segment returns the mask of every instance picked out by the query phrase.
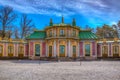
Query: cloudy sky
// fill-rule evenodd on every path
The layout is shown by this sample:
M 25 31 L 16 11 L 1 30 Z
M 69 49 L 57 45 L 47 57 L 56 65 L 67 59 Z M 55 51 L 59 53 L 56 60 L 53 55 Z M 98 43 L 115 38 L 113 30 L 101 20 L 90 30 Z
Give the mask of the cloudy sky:
M 65 19 L 65 23 L 67 23 L 71 24 L 72 18 L 76 18 L 77 25 L 83 28 L 87 25 L 91 26 L 89 27 L 94 27 L 104 25 L 102 24 L 107 24 L 111 25 L 117 23 L 120 18 L 120 0 L 0 0 L 0 6 L 2 7 L 7 5 L 8 6 L 12 7 L 14 10 L 19 16 L 24 13 L 28 15 L 30 19 L 31 18 L 32 18 L 35 24 L 38 29 L 44 29 L 45 26 L 49 25 L 49 19 L 52 18 L 54 23 L 61 23 L 61 16 L 63 15 Z M 17 20 L 16 23 L 19 23 L 19 20 Z

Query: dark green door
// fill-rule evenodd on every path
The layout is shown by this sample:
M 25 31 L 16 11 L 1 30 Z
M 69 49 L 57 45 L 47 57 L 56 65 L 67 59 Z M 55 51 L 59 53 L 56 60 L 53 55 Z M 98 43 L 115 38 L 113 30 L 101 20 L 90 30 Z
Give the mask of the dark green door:
M 86 44 L 85 47 L 85 56 L 90 56 L 90 44 Z
M 76 46 L 73 46 L 73 57 L 76 57 Z
M 60 45 L 60 52 L 59 50 L 60 54 L 60 57 L 65 57 L 65 46 L 64 45 Z
M 35 56 L 40 56 L 40 44 L 35 44 Z

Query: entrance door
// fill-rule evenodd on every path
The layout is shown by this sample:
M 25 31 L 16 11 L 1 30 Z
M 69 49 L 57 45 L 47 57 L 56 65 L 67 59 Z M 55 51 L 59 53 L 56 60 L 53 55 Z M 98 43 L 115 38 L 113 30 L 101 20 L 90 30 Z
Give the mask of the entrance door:
M 108 57 L 108 46 L 103 46 L 102 49 L 102 57 L 106 57 L 104 58 Z
M 113 46 L 113 57 L 119 57 L 119 46 Z
M 40 44 L 35 44 L 35 56 L 40 56 Z
M 90 44 L 86 44 L 85 47 L 85 56 L 90 56 Z
M 52 57 L 52 46 L 49 46 L 49 57 Z
M 65 46 L 64 45 L 60 45 L 59 49 L 60 47 L 59 51 L 60 49 L 59 53 L 60 51 L 60 57 L 65 57 Z
M 73 46 L 73 57 L 76 57 L 76 46 Z

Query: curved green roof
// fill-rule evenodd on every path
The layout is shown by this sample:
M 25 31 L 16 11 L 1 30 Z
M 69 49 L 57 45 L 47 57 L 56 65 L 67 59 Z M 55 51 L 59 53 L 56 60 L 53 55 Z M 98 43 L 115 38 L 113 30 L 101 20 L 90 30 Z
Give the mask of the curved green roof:
M 25 38 L 28 39 L 45 39 L 46 37 L 46 32 L 44 31 L 34 31 L 32 34 Z
M 79 33 L 79 37 L 81 40 L 92 39 L 98 39 L 97 35 L 93 33 L 89 30 L 87 31 L 80 31 Z

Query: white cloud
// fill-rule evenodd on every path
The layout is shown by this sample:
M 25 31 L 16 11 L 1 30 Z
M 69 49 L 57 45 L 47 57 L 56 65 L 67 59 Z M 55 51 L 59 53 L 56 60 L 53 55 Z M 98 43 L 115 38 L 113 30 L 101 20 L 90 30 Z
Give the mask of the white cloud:
M 61 16 L 62 12 L 65 16 L 77 14 L 80 14 L 88 18 L 94 17 L 95 18 L 101 18 L 105 19 L 103 18 L 114 16 L 115 14 L 119 16 L 118 14 L 120 13 L 119 11 L 119 7 L 120 7 L 118 4 L 120 1 L 118 0 L 0 0 L 0 5 L 4 5 L 3 6 L 7 5 L 12 7 L 16 10 L 23 13 L 40 14 L 45 14 L 52 15 Z M 111 7 L 112 5 L 113 7 L 113 8 Z M 117 11 L 119 12 L 116 12 Z

